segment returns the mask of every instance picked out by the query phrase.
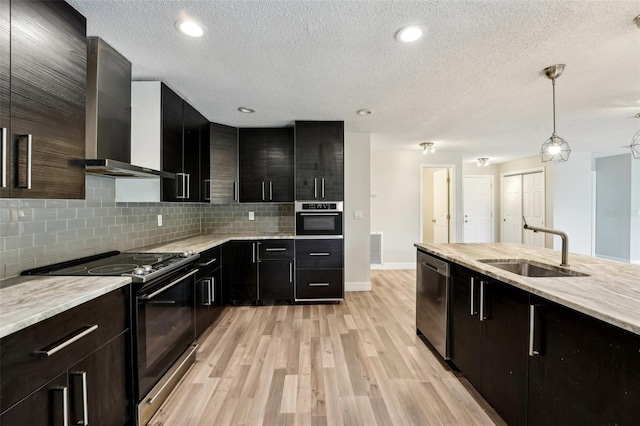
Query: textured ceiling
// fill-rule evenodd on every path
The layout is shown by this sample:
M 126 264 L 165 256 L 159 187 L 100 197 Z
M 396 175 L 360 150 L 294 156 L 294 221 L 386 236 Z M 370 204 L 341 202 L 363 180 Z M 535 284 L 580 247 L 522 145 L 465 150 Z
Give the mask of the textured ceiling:
M 556 86 L 558 132 L 575 151 L 622 152 L 640 126 L 640 120 L 626 118 L 640 112 L 640 30 L 632 21 L 640 12 L 640 1 L 261 1 L 216 1 L 68 0 L 88 19 L 88 34 L 100 36 L 133 62 L 134 79 L 160 79 L 178 92 L 211 121 L 237 126 L 281 126 L 298 119 L 345 120 L 346 131 L 373 133 L 380 148 L 419 149 L 418 142 L 433 140 L 440 151 L 462 151 L 466 160 L 486 155 L 496 162 L 536 154 L 552 132 L 551 82 L 540 74 L 541 69 L 559 62 L 568 66 Z M 207 27 L 204 38 L 190 39 L 174 30 L 174 21 L 183 16 L 192 16 Z M 412 23 L 426 27 L 426 37 L 412 44 L 399 44 L 394 37 L 398 29 Z M 242 105 L 256 109 L 256 114 L 241 114 L 236 109 Z M 365 107 L 374 111 L 370 116 L 358 116 L 354 111 Z

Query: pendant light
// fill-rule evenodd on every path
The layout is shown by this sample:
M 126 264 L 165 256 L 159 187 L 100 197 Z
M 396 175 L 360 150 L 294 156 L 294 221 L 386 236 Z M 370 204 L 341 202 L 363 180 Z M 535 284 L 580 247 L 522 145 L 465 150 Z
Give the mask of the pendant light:
M 636 132 L 632 139 L 632 141 L 630 147 L 632 154 L 634 159 L 640 159 L 640 131 L 639 131 L 637 132 Z M 640 113 L 639 113 L 632 117 L 634 117 L 640 119 Z
M 571 150 L 567 142 L 559 136 L 556 132 L 555 96 L 555 80 L 560 77 L 565 68 L 565 64 L 556 64 L 544 69 L 543 72 L 547 78 L 551 79 L 553 91 L 553 132 L 550 138 L 543 143 L 540 151 L 541 161 L 544 162 L 563 162 L 568 160 Z

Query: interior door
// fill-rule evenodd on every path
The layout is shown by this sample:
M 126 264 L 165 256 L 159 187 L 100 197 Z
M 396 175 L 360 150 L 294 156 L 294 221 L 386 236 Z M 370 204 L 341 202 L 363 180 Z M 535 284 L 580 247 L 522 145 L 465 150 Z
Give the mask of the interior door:
M 433 202 L 434 210 L 434 220 L 433 224 L 434 228 L 434 243 L 449 243 L 449 172 L 447 168 L 434 172 L 434 198 Z
M 522 213 L 528 225 L 539 227 L 544 227 L 545 211 L 545 191 L 544 176 L 542 172 L 527 174 L 522 176 Z M 526 244 L 541 247 L 545 247 L 545 233 L 535 233 L 531 230 L 523 232 L 523 242 Z
M 493 209 L 493 197 L 492 178 L 489 176 L 480 176 L 476 177 L 463 177 L 463 184 L 464 222 L 464 233 L 463 237 L 465 243 L 489 243 L 493 241 L 492 231 Z
M 503 176 L 502 181 L 502 223 L 501 242 L 522 243 L 522 232 L 523 228 L 522 217 L 522 175 L 514 175 L 512 176 Z

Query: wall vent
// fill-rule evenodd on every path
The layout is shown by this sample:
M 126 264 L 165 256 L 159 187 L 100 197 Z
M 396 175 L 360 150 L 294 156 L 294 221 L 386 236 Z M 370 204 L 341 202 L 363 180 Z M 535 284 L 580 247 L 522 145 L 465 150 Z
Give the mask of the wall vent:
M 382 233 L 378 232 L 370 233 L 370 263 L 373 265 L 382 265 Z

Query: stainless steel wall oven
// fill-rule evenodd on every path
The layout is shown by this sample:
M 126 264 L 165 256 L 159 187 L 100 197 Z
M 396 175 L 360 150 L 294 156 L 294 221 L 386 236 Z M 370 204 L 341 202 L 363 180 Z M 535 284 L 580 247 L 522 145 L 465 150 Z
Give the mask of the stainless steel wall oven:
M 320 203 L 316 202 L 298 201 L 295 205 L 296 237 L 339 238 L 343 237 L 343 202 L 324 202 Z

